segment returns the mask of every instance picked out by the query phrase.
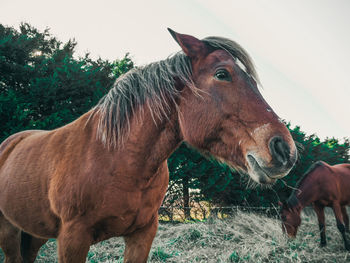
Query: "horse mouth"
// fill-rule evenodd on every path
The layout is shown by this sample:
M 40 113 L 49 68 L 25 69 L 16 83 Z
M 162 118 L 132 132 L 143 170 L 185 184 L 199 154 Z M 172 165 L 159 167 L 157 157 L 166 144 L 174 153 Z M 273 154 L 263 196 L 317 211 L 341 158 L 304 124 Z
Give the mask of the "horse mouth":
M 251 169 L 249 170 L 251 170 L 249 174 L 250 174 L 254 175 L 250 177 L 254 180 L 261 184 L 267 185 L 271 185 L 275 183 L 278 178 L 276 177 L 273 178 L 269 176 L 267 172 L 261 167 L 257 161 L 253 156 L 249 154 L 247 157 L 248 162 Z

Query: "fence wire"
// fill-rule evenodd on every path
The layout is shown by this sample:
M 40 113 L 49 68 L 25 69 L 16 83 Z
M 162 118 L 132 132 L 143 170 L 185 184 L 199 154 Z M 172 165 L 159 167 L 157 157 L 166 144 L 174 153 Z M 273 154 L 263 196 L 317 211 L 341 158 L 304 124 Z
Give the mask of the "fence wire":
M 176 206 L 171 206 L 169 207 L 165 206 L 161 206 L 159 210 L 159 217 L 160 221 L 177 222 L 183 222 L 187 220 L 205 220 L 213 217 L 222 219 L 234 216 L 236 213 L 241 211 L 246 212 L 250 212 L 267 215 L 266 216 L 278 218 L 279 216 L 279 207 L 269 206 L 271 207 L 263 207 L 241 206 L 230 206 L 222 207 L 197 205 L 192 207 Z

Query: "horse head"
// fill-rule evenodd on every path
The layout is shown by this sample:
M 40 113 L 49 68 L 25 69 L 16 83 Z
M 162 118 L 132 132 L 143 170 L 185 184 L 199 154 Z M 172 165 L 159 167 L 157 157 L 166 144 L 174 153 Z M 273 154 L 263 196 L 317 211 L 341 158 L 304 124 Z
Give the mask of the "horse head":
M 233 41 L 225 38 L 217 37 L 210 37 L 200 40 L 192 36 L 177 33 L 169 29 L 171 34 L 191 61 L 193 83 L 187 84 L 195 87 L 182 89 L 178 105 L 179 109 L 179 125 L 181 134 L 184 140 L 202 152 L 210 154 L 242 173 L 247 174 L 255 181 L 262 184 L 271 184 L 288 174 L 296 160 L 297 151 L 291 135 L 285 125 L 264 99 L 258 88 L 259 81 L 252 62 L 249 56 L 243 48 Z
M 295 238 L 297 233 L 298 227 L 299 227 L 301 223 L 300 210 L 295 207 L 290 206 L 287 202 L 279 202 L 279 204 L 281 208 L 280 212 L 280 216 L 282 221 L 282 231 L 292 238 Z

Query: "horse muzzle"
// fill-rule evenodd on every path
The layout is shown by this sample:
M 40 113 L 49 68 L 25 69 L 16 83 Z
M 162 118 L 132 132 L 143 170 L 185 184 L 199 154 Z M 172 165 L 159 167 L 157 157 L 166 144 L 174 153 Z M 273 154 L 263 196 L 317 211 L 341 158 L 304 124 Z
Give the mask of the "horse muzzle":
M 266 165 L 263 159 L 259 157 L 259 155 L 253 152 L 249 152 L 246 157 L 248 165 L 248 172 L 252 179 L 261 184 L 272 184 L 276 182 L 276 180 L 282 178 L 288 174 L 293 167 L 297 158 L 297 153 L 295 149 L 291 152 L 288 144 L 284 140 L 279 137 L 275 137 L 270 140 L 269 145 L 269 150 L 271 157 L 270 162 Z

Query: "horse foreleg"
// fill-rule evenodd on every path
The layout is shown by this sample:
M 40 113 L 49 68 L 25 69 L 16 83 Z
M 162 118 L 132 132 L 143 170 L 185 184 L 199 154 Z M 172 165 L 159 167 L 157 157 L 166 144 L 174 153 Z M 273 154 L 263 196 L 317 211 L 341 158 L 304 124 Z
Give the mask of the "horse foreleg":
M 22 263 L 22 259 L 20 251 L 21 237 L 21 231 L 10 223 L 3 215 L 0 211 L 0 246 L 2 249 L 5 255 L 5 263 Z
M 345 231 L 345 227 L 342 213 L 340 204 L 336 203 L 337 204 L 333 204 L 333 210 L 336 218 L 338 230 L 339 230 L 343 238 L 345 247 L 348 250 L 350 250 L 349 242 L 348 242 Z
M 148 255 L 151 248 L 152 243 L 156 233 L 158 225 L 158 215 L 155 215 L 151 222 L 144 227 L 124 237 L 125 241 L 125 245 L 124 260 L 125 263 L 143 263 L 147 262 Z
M 342 206 L 341 209 L 344 221 L 345 226 L 345 230 L 346 232 L 350 232 L 349 229 L 349 218 L 346 210 L 346 206 Z
M 23 259 L 23 263 L 33 263 L 35 260 L 38 252 L 41 246 L 47 242 L 47 239 L 42 239 L 34 237 L 29 234 L 22 232 L 21 235 L 21 254 Z
M 324 206 L 315 203 L 314 205 L 314 209 L 317 215 L 319 225 L 320 235 L 321 240 L 320 243 L 321 247 L 323 247 L 327 244 L 325 231 L 326 231 L 325 221 Z
M 86 228 L 86 227 L 81 224 L 77 223 L 66 223 L 62 225 L 58 238 L 58 257 L 60 263 L 85 263 L 87 254 L 88 254 L 89 248 L 92 242 L 92 236 L 90 232 Z

